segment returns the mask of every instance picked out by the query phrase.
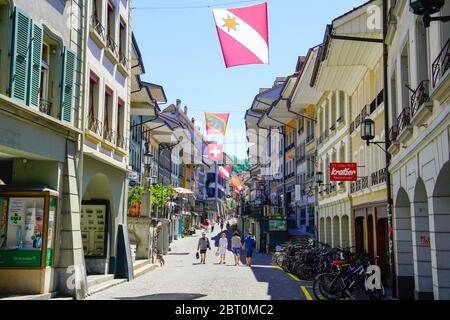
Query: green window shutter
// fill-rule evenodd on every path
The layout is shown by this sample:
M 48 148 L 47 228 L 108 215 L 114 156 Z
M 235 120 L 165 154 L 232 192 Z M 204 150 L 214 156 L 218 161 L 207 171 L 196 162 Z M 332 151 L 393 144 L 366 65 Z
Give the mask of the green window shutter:
M 42 54 L 43 34 L 43 30 L 41 26 L 35 23 L 31 24 L 31 45 L 30 47 L 31 51 L 30 55 L 29 76 L 29 83 L 27 99 L 27 104 L 34 107 L 38 108 L 40 103 L 39 98 L 40 90 L 41 66 Z
M 64 52 L 61 83 L 61 120 L 66 121 L 72 123 L 72 111 L 74 102 L 75 84 L 75 72 L 76 56 L 75 52 L 65 47 Z
M 10 92 L 10 97 L 26 104 L 28 79 L 28 67 L 30 36 L 30 30 L 31 20 L 25 12 L 16 7 L 14 14 L 14 26 L 12 44 L 11 59 Z

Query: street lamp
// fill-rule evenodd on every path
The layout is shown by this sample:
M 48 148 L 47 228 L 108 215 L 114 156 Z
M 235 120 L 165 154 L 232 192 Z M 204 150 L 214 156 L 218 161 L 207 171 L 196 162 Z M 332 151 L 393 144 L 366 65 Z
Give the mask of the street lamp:
M 361 130 L 361 139 L 365 140 L 367 143 L 367 145 L 370 145 L 372 139 L 373 140 L 375 137 L 375 124 L 373 120 L 369 118 L 367 118 L 363 120 Z
M 152 165 L 153 157 L 153 155 L 149 152 L 148 152 L 144 154 L 144 165 L 149 167 L 150 166 Z
M 324 176 L 323 172 L 319 171 L 317 171 L 315 177 L 315 181 L 319 186 L 323 184 L 324 180 Z
M 410 10 L 413 14 L 423 16 L 424 25 L 427 29 L 430 25 L 430 21 L 439 21 L 446 22 L 450 21 L 450 16 L 431 17 L 431 15 L 440 11 L 442 7 L 445 3 L 445 0 L 410 0 Z

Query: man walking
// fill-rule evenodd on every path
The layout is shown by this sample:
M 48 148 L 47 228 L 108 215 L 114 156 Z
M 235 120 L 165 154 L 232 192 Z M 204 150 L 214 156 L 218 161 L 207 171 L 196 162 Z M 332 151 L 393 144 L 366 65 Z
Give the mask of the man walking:
M 236 230 L 231 240 L 231 244 L 232 252 L 234 256 L 235 262 L 235 266 L 239 266 L 240 265 L 240 261 L 241 243 L 241 237 L 240 239 L 239 234 Z
M 200 264 L 205 264 L 206 255 L 207 249 L 211 250 L 209 239 L 206 237 L 206 233 L 204 232 L 202 232 L 202 237 L 199 239 L 197 251 L 201 251 L 200 252 L 201 261 Z
M 251 267 L 253 251 L 256 243 L 251 232 L 248 232 L 248 233 L 244 241 L 245 248 L 246 254 L 246 265 L 249 267 Z

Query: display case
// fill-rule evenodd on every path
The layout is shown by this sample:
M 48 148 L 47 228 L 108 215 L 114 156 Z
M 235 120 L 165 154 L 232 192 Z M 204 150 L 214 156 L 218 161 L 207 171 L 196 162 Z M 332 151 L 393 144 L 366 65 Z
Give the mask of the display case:
M 54 242 L 58 200 L 59 196 L 56 191 L 44 187 L 28 188 L 22 188 L 7 186 L 0 186 L 0 269 L 43 269 L 53 266 L 54 252 Z

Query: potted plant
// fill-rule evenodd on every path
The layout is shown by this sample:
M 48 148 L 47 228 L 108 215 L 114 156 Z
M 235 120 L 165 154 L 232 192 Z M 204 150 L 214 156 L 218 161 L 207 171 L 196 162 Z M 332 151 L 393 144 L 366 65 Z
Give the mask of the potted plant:
M 142 186 L 132 188 L 129 192 L 128 199 L 128 206 L 129 214 L 133 217 L 139 217 L 140 215 L 141 203 L 143 197 L 144 191 L 144 187 Z

